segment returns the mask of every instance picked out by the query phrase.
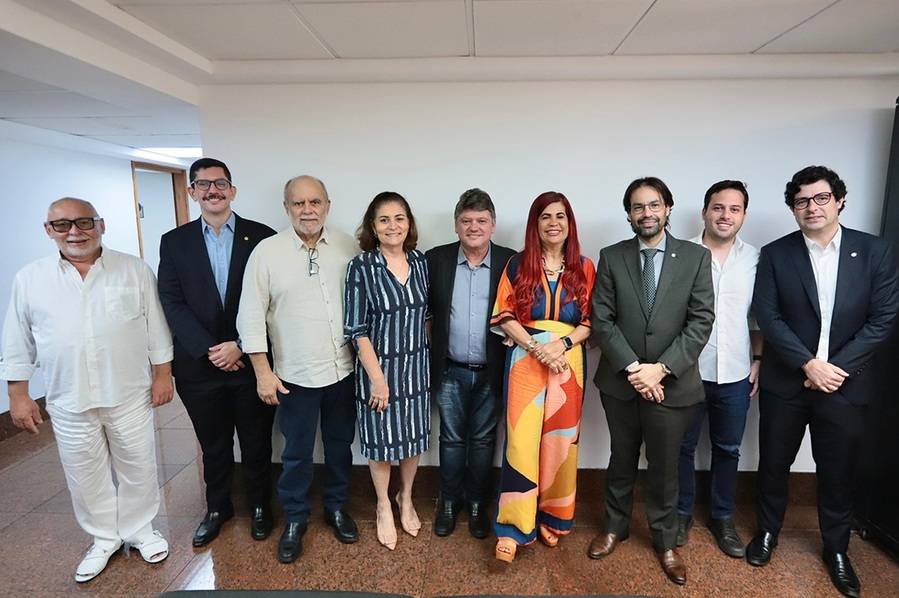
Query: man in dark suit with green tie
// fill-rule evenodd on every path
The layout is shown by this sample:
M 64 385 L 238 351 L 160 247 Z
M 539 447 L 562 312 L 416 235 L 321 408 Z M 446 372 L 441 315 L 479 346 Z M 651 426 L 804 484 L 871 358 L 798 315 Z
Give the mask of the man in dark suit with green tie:
M 587 554 L 596 559 L 608 556 L 629 534 L 635 484 L 641 447 L 645 441 L 647 462 L 646 507 L 653 547 L 668 578 L 679 585 L 686 582 L 686 567 L 676 549 L 679 447 L 695 406 L 705 398 L 697 363 L 714 323 L 714 298 L 709 251 L 704 247 L 672 237 L 666 229 L 674 202 L 669 188 L 659 178 L 651 177 L 634 180 L 624 194 L 623 205 L 636 236 L 601 250 L 593 296 L 593 334 L 603 353 L 593 382 L 598 386 L 609 426 L 611 449 L 605 496 L 605 531 L 593 540 Z

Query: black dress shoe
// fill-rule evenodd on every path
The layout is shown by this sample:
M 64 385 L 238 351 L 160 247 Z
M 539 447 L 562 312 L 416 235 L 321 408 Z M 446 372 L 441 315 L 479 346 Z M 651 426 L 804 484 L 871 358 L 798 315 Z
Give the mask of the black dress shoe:
M 676 542 L 676 546 L 679 547 L 684 546 L 688 541 L 690 531 L 694 525 L 694 521 L 691 515 L 684 515 L 678 514 L 677 518 L 678 520 Z
M 193 547 L 202 547 L 209 543 L 217 537 L 223 524 L 234 517 L 233 509 L 229 511 L 208 511 L 196 530 L 192 540 Z
M 719 548 L 727 555 L 736 558 L 741 558 L 745 556 L 745 547 L 742 540 L 736 530 L 732 518 L 718 519 L 711 518 L 708 524 L 708 528 L 714 537 Z
M 756 566 L 762 566 L 766 565 L 770 562 L 771 556 L 778 543 L 776 536 L 770 533 L 759 530 L 747 546 L 745 550 L 746 558 L 749 564 Z
M 334 528 L 335 537 L 342 543 L 347 544 L 355 543 L 358 539 L 358 530 L 354 521 L 347 512 L 343 510 L 339 510 L 325 515 L 325 520 L 327 524 Z
M 278 560 L 282 563 L 290 563 L 295 561 L 302 553 L 302 536 L 307 532 L 307 524 L 305 523 L 287 523 L 284 531 L 281 536 L 278 546 Z
M 843 553 L 831 553 L 826 550 L 823 553 L 823 559 L 828 568 L 833 585 L 844 595 L 856 598 L 860 597 L 860 583 L 853 569 L 847 554 Z
M 265 507 L 257 507 L 252 511 L 251 528 L 251 534 L 254 540 L 260 541 L 268 538 L 272 531 L 274 522 L 272 514 L 270 509 Z
M 458 504 L 452 501 L 446 501 L 441 499 L 438 502 L 433 528 L 435 535 L 442 537 L 446 537 L 453 533 L 456 525 L 456 520 L 458 513 Z
M 488 537 L 490 533 L 490 524 L 485 503 L 477 502 L 471 502 L 470 507 L 469 530 L 472 536 L 478 539 L 484 539 Z

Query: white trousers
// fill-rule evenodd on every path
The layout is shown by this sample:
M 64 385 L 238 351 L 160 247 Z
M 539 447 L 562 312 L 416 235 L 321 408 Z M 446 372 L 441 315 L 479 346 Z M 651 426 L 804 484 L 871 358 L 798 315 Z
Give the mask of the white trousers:
M 94 544 L 110 550 L 121 540 L 130 545 L 148 540 L 153 533 L 152 520 L 158 512 L 160 500 L 156 463 L 153 414 L 149 400 L 140 400 L 109 408 L 95 408 L 82 413 L 71 413 L 52 405 L 48 406 L 59 452 L 73 504 L 75 517 L 81 527 L 94 538 Z M 118 483 L 118 489 L 113 480 L 113 469 Z

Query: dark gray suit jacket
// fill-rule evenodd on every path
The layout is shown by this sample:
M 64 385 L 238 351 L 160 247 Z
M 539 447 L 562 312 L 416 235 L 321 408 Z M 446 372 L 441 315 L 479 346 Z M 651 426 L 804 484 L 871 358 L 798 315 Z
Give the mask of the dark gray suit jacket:
M 899 307 L 899 278 L 894 248 L 887 240 L 844 227 L 840 250 L 835 301 L 832 315 L 829 344 L 829 362 L 845 370 L 850 375 L 837 392 L 852 404 L 866 404 L 872 392 L 873 375 L 867 367 L 875 351 L 890 333 Z M 816 355 L 821 327 L 821 316 L 816 284 L 810 258 L 801 231 L 796 231 L 761 248 L 753 301 L 753 310 L 766 341 L 760 376 L 760 387 L 788 399 L 802 390 L 806 376 L 800 367 Z
M 627 380 L 626 367 L 635 361 L 651 363 L 662 362 L 674 372 L 662 381 L 665 395 L 664 404 L 673 407 L 687 406 L 703 401 L 704 393 L 698 367 L 698 358 L 710 335 L 714 319 L 714 294 L 711 273 L 711 254 L 705 247 L 686 241 L 679 240 L 668 234 L 666 250 L 651 318 L 648 313 L 642 278 L 638 239 L 634 237 L 601 250 L 593 295 L 593 335 L 602 352 L 594 382 L 601 392 L 622 400 L 630 400 L 640 396 Z
M 452 299 L 457 260 L 460 243 L 456 242 L 432 248 L 426 254 L 428 262 L 430 280 L 429 295 L 429 309 L 431 316 L 431 391 L 436 392 L 441 385 L 448 351 L 450 307 Z M 496 297 L 497 289 L 505 265 L 515 252 L 511 249 L 491 243 L 490 288 L 488 315 L 484 323 L 487 336 L 487 363 L 491 386 L 496 397 L 502 397 L 506 347 L 502 343 L 503 337 L 490 332 L 489 323 Z

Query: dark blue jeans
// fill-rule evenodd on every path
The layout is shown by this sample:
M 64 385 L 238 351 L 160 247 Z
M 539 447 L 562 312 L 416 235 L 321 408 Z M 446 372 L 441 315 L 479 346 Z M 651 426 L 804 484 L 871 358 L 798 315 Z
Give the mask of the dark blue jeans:
M 711 516 L 716 519 L 727 519 L 733 516 L 739 457 L 750 401 L 751 385 L 747 379 L 738 382 L 722 384 L 703 381 L 706 399 L 697 406 L 694 418 L 683 439 L 680 452 L 678 513 L 682 515 L 692 515 L 695 499 L 695 451 L 706 414 L 709 422 L 709 435 L 712 447 L 711 474 Z
M 277 416 L 281 431 L 285 438 L 285 445 L 282 455 L 283 471 L 278 483 L 278 492 L 288 523 L 306 523 L 312 510 L 307 496 L 313 477 L 313 453 L 318 425 L 320 419 L 326 476 L 323 492 L 324 512 L 330 513 L 343 508 L 348 496 L 348 486 L 352 462 L 351 446 L 354 440 L 356 420 L 354 374 L 350 375 L 334 384 L 320 388 L 307 388 L 284 382 L 289 394 L 278 393 L 279 404 Z
M 439 452 L 440 456 L 441 496 L 446 501 L 461 501 L 482 502 L 488 499 L 495 446 L 496 430 L 499 414 L 499 402 L 491 390 L 487 370 L 471 371 L 466 368 L 448 364 L 440 388 L 435 396 L 440 415 Z

